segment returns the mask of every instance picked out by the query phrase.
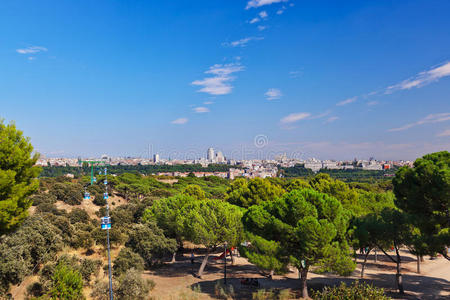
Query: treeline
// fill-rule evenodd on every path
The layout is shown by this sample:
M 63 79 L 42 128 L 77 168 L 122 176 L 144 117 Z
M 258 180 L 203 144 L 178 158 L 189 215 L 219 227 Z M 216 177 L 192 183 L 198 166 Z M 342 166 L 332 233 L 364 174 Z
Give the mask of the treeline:
M 199 164 L 185 164 L 181 165 L 111 165 L 107 167 L 110 173 L 118 175 L 125 173 L 138 173 L 146 175 L 155 174 L 161 172 L 227 172 L 231 168 L 236 168 L 238 167 L 222 164 L 211 164 L 206 167 L 203 167 Z M 78 177 L 84 175 L 89 175 L 91 171 L 90 167 L 84 166 L 77 167 L 69 166 L 44 166 L 40 175 L 40 177 L 55 177 L 62 176 L 69 173 Z M 98 166 L 100 167 L 95 168 L 96 173 L 104 167 Z
M 355 181 L 362 182 L 372 182 L 378 180 L 386 179 L 387 176 L 394 176 L 396 169 L 384 170 L 370 170 L 348 169 L 344 170 L 334 169 L 320 169 L 317 173 L 322 173 L 329 174 L 333 178 L 341 180 L 347 182 Z M 293 167 L 280 167 L 280 173 L 284 176 L 289 178 L 298 177 L 304 177 L 313 176 L 315 173 L 310 169 L 305 168 L 303 164 L 298 164 Z

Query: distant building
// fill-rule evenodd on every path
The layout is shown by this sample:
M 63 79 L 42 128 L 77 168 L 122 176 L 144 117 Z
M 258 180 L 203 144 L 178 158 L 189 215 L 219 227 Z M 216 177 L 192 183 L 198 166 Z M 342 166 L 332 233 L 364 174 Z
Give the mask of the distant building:
M 220 151 L 218 151 L 216 155 L 216 162 L 220 163 L 224 163 L 226 161 L 224 156 L 222 152 Z
M 159 163 L 160 161 L 160 159 L 159 154 L 154 154 L 153 158 L 153 162 L 155 163 Z
M 207 160 L 211 162 L 214 162 L 215 158 L 214 154 L 214 150 L 213 148 L 209 148 L 207 152 Z

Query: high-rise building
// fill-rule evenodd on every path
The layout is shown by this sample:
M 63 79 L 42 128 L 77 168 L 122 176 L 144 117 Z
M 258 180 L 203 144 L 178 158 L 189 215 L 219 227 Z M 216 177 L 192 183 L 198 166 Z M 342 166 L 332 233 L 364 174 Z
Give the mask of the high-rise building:
M 220 151 L 218 151 L 216 155 L 216 162 L 221 163 L 225 162 L 225 158 L 222 152 Z
M 214 153 L 214 149 L 213 148 L 209 148 L 207 152 L 207 159 L 208 161 L 213 162 L 215 159 Z
M 153 162 L 155 163 L 159 163 L 160 161 L 160 159 L 159 154 L 154 154 L 153 158 Z

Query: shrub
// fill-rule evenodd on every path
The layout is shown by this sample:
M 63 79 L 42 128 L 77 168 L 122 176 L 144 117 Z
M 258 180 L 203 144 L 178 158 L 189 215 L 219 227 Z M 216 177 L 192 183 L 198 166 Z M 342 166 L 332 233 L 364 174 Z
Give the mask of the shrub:
M 52 277 L 52 287 L 49 293 L 49 296 L 54 299 L 72 299 L 76 300 L 80 299 L 84 299 L 82 292 L 83 286 L 83 282 L 81 274 L 76 270 L 62 261 L 56 267 L 54 273 Z
M 61 249 L 63 245 L 59 229 L 47 222 L 39 215 L 28 218 L 18 230 L 12 234 L 4 236 L 0 239 L 0 292 L 6 292 L 11 284 L 18 284 L 25 276 L 29 275 L 34 266 L 39 263 L 44 263 L 50 259 L 55 253 Z
M 124 274 L 120 276 L 118 280 L 113 279 L 112 283 L 113 287 L 114 298 L 121 300 L 134 300 L 149 299 L 148 293 L 154 288 L 155 284 L 152 280 L 146 280 L 141 277 L 141 272 L 134 269 L 130 269 Z M 106 279 L 101 281 L 97 281 L 94 286 L 90 295 L 93 299 L 100 300 L 109 300 L 109 283 Z
M 130 233 L 126 246 L 131 248 L 143 258 L 148 266 L 150 266 L 155 263 L 161 262 L 163 258 L 170 256 L 177 250 L 177 245 L 175 239 L 170 239 L 165 237 L 162 230 L 156 226 L 156 224 L 152 222 L 134 225 Z
M 172 196 L 172 193 L 170 191 L 163 189 L 157 188 L 153 190 L 152 189 L 151 194 L 152 196 L 160 198 L 167 198 Z
M 73 248 L 77 249 L 80 248 L 89 249 L 93 246 L 94 242 L 94 240 L 90 232 L 82 230 L 76 230 L 74 234 L 71 244 Z
M 316 300 L 333 300 L 337 299 L 342 300 L 385 300 L 392 299 L 384 295 L 384 290 L 362 282 L 362 283 L 356 281 L 352 283 L 352 285 L 348 286 L 344 283 L 341 283 L 341 285 L 333 287 L 326 287 L 321 291 L 316 291 L 312 293 L 312 298 Z
M 37 194 L 32 196 L 31 198 L 33 203 L 32 204 L 33 206 L 37 206 L 43 203 L 48 203 L 52 204 L 56 202 L 57 199 L 56 198 L 53 194 L 45 193 L 39 193 Z
M 103 196 L 104 195 L 100 193 L 96 193 L 93 195 L 94 197 L 93 203 L 98 206 L 102 206 L 106 205 L 106 201 Z
M 113 225 L 111 229 L 109 230 L 110 238 L 110 244 L 113 245 L 118 245 L 122 244 L 126 242 L 128 238 L 127 234 L 123 232 L 120 228 L 116 227 Z M 95 241 L 97 245 L 102 245 L 106 247 L 107 242 L 106 238 L 106 234 L 105 230 L 103 230 L 97 227 L 92 232 L 92 236 Z
M 73 224 L 78 223 L 82 223 L 87 224 L 90 222 L 90 218 L 87 212 L 84 210 L 80 208 L 74 208 L 69 214 L 69 218 L 71 223 Z
M 141 276 L 141 272 L 134 269 L 129 269 L 125 274 L 120 277 L 118 287 L 116 293 L 117 299 L 132 300 L 141 300 L 148 299 L 148 293 L 154 288 L 155 284 L 152 280 L 144 280 Z
M 222 280 L 219 280 L 215 285 L 214 290 L 215 296 L 219 299 L 233 299 L 235 295 L 233 286 L 231 285 L 226 286 L 224 285 Z
M 48 221 L 58 228 L 61 232 L 61 236 L 65 244 L 70 244 L 72 240 L 74 233 L 74 227 L 70 224 L 70 220 L 64 215 L 54 215 L 49 213 L 47 217 L 45 217 Z
M 98 273 L 102 264 L 101 260 L 83 259 L 81 262 L 79 269 L 85 284 L 88 284 L 90 280 L 92 275 L 96 276 Z
M 92 289 L 92 291 L 90 295 L 93 299 L 98 300 L 109 300 L 109 282 L 106 280 L 102 280 L 100 281 L 96 281 Z M 117 281 L 113 279 L 113 292 L 114 294 L 117 290 Z M 118 298 L 116 294 L 115 293 L 114 295 L 117 300 Z
M 43 295 L 44 291 L 44 287 L 43 287 L 42 283 L 38 282 L 34 282 L 27 287 L 27 296 L 35 297 L 39 297 Z
M 53 215 L 58 215 L 59 213 L 58 209 L 57 208 L 54 204 L 55 203 L 43 202 L 36 206 L 36 212 L 39 213 L 49 213 Z
M 113 265 L 113 270 L 114 276 L 119 276 L 124 273 L 128 270 L 132 268 L 134 268 L 139 271 L 143 271 L 144 269 L 144 261 L 142 257 L 138 254 L 133 252 L 130 248 L 123 248 L 119 253 L 116 259 L 114 260 Z
M 59 200 L 64 202 L 70 205 L 80 205 L 83 198 L 83 188 L 81 185 L 68 183 L 57 183 L 51 188 L 50 193 L 52 194 Z

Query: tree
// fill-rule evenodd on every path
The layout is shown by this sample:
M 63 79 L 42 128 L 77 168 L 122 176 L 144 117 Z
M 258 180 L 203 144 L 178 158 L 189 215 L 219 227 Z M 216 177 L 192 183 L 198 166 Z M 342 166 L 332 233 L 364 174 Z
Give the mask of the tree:
M 159 228 L 163 229 L 165 236 L 175 239 L 180 250 L 183 246 L 184 232 L 184 226 L 185 208 L 188 204 L 196 201 L 196 198 L 184 194 L 180 194 L 173 197 L 155 200 L 152 206 L 145 211 L 142 218 L 143 222 L 156 222 Z M 174 251 L 172 261 L 175 261 L 175 253 Z
M 286 192 L 278 185 L 271 183 L 269 180 L 260 178 L 255 178 L 248 181 L 244 179 L 238 178 L 231 185 L 227 192 L 228 195 L 226 199 L 229 202 L 236 205 L 247 208 L 255 204 L 259 204 L 262 202 L 271 200 L 280 196 Z
M 375 213 L 372 213 L 356 219 L 353 222 L 354 229 L 352 234 L 353 238 L 353 249 L 368 249 L 365 253 L 364 260 L 362 264 L 361 271 L 361 278 L 363 278 L 368 255 L 373 249 L 380 245 L 382 248 L 386 249 L 390 247 L 391 243 L 388 239 L 388 241 L 381 236 L 385 233 L 381 230 L 385 229 L 380 225 L 379 218 L 379 212 Z
M 355 190 L 350 188 L 345 182 L 331 178 L 330 175 L 324 173 L 320 173 L 309 181 L 311 188 L 322 193 L 325 193 L 335 198 L 340 201 L 344 208 L 349 210 L 358 216 L 360 208 L 358 201 L 358 192 Z
M 82 292 L 83 286 L 83 280 L 81 274 L 70 266 L 64 263 L 59 263 L 56 268 L 54 273 L 52 277 L 52 287 L 49 294 L 52 299 L 74 299 L 72 300 L 85 299 Z
M 113 262 L 113 268 L 114 276 L 119 276 L 125 273 L 129 269 L 133 268 L 139 271 L 144 271 L 144 261 L 142 257 L 138 254 L 133 252 L 130 248 L 122 248 L 117 257 Z
M 396 197 L 396 205 L 405 212 L 411 215 L 415 225 L 419 228 L 423 238 L 428 240 L 428 250 L 429 254 L 440 252 L 445 257 L 450 260 L 450 258 L 447 253 L 447 248 L 450 244 L 450 153 L 447 151 L 443 151 L 426 155 L 416 160 L 413 168 L 403 167 L 398 170 L 393 180 L 394 190 Z
M 307 276 L 310 266 L 317 265 L 321 271 L 335 272 L 341 274 L 349 274 L 355 266 L 350 257 L 345 235 L 349 224 L 350 213 L 342 207 L 341 203 L 334 198 L 310 189 L 293 190 L 279 198 L 250 207 L 243 217 L 244 226 L 246 230 L 266 240 L 280 243 L 282 251 L 276 252 L 279 261 L 289 261 L 298 269 L 301 276 L 301 287 L 303 297 L 308 298 L 307 281 Z
M 132 227 L 126 246 L 131 248 L 143 258 L 148 266 L 150 266 L 156 262 L 160 262 L 164 258 L 176 251 L 176 240 L 165 237 L 162 229 L 158 228 L 155 222 L 148 222 L 144 224 L 137 224 Z
M 246 232 L 245 237 L 248 245 L 241 245 L 239 248 L 239 252 L 242 256 L 247 258 L 252 263 L 256 265 L 261 269 L 269 272 L 269 278 L 271 279 L 275 272 L 283 272 L 287 270 L 287 266 L 289 262 L 288 255 L 283 254 L 283 249 L 279 241 L 268 240 L 260 236 L 249 233 L 251 232 Z
M 206 197 L 205 193 L 201 188 L 200 186 L 194 184 L 190 184 L 183 190 L 182 194 L 196 198 L 198 200 L 202 200 L 206 199 Z
M 208 260 L 211 249 L 216 246 L 223 244 L 227 242 L 230 247 L 238 245 L 242 238 L 242 225 L 241 221 L 242 213 L 238 207 L 220 200 L 197 200 L 186 205 L 185 210 L 185 216 L 183 219 L 184 236 L 190 241 L 196 244 L 201 244 L 205 246 L 207 250 L 204 258 L 198 272 L 198 276 L 201 277 Z
M 237 205 L 243 206 L 244 207 L 248 207 L 249 205 L 247 198 L 249 194 L 248 184 L 246 179 L 242 178 L 238 178 L 233 181 L 227 191 L 227 193 L 226 200 L 231 203 Z
M 289 192 L 293 191 L 294 190 L 306 188 L 310 188 L 310 186 L 308 182 L 304 180 L 300 179 L 292 179 L 294 180 L 290 180 L 286 187 L 286 191 Z
M 37 153 L 33 154 L 33 149 L 29 138 L 24 137 L 22 131 L 16 129 L 14 122 L 6 126 L 2 120 L 0 120 L 0 235 L 7 233 L 23 222 L 27 215 L 28 209 L 33 203 L 30 197 L 38 188 L 39 184 L 37 178 L 40 172 L 40 168 L 34 166 L 39 156 Z
M 396 284 L 399 291 L 402 295 L 404 292 L 401 269 L 402 258 L 401 260 L 400 249 L 401 247 L 410 245 L 412 238 L 411 234 L 412 230 L 412 227 L 408 219 L 407 215 L 398 210 L 390 208 L 387 208 L 382 211 L 380 215 L 376 216 L 377 220 L 378 226 L 372 228 L 376 231 L 372 236 L 376 238 L 375 244 L 390 260 L 396 264 Z M 393 245 L 395 252 L 395 256 L 389 255 L 386 251 L 388 245 Z

